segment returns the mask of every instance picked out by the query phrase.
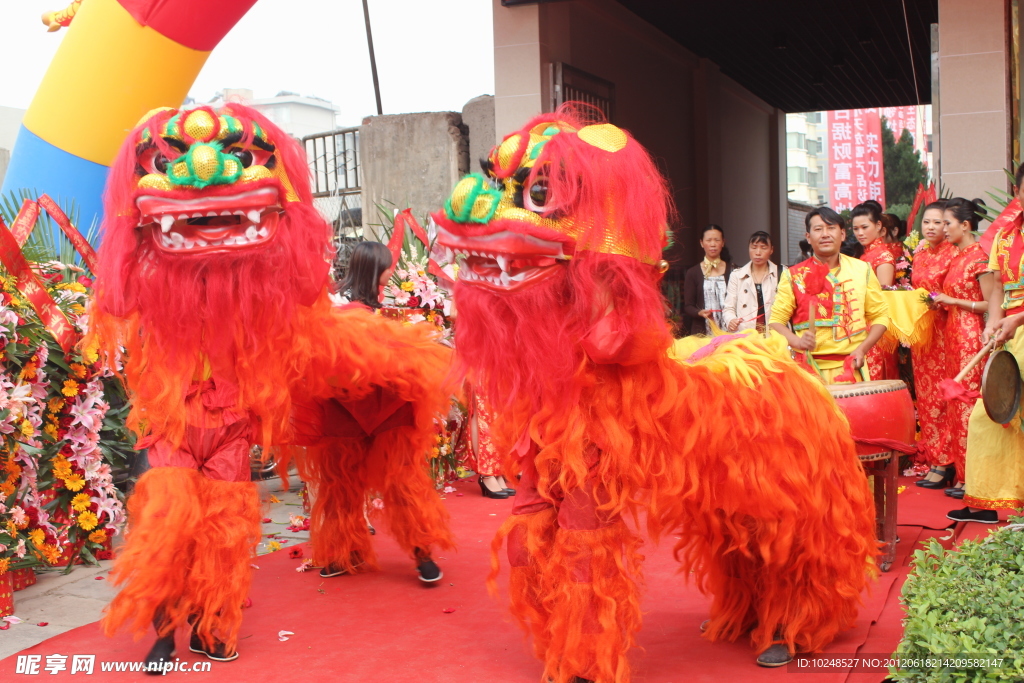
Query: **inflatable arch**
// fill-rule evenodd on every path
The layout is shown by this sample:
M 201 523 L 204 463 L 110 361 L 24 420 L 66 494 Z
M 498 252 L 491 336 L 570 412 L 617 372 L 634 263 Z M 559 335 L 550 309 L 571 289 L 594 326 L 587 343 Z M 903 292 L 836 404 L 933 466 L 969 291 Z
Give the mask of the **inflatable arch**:
M 159 106 L 180 106 L 211 51 L 257 0 L 77 0 L 64 10 L 43 15 L 50 30 L 71 24 L 23 119 L 2 188 L 3 195 L 24 188 L 65 202 L 73 198 L 79 206 L 78 224 L 86 228 L 102 215 L 101 197 L 109 167 L 126 135 L 148 111 Z

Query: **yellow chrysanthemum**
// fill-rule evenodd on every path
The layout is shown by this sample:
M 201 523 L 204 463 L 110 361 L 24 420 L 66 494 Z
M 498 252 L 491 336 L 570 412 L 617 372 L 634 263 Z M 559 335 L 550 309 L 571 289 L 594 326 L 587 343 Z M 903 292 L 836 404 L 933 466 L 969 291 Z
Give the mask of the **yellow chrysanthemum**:
M 0 485 L 0 497 L 4 498 L 8 497 L 14 493 L 15 487 L 13 483 L 9 482 L 5 482 Z
M 69 307 L 72 312 L 79 315 L 85 313 L 85 307 L 80 304 L 76 303 Z
M 84 293 L 88 290 L 85 286 L 78 282 L 74 282 L 67 285 L 67 289 L 80 293 Z
M 29 540 L 37 547 L 41 547 L 43 545 L 45 538 L 45 534 L 42 529 L 36 528 L 29 532 L 28 535 Z
M 61 398 L 57 397 L 52 397 L 48 402 L 48 411 L 51 413 L 59 413 L 65 404 L 65 400 Z
M 30 380 L 35 379 L 37 374 L 37 366 L 33 363 L 27 363 L 22 369 L 20 375 L 21 379 Z
M 72 499 L 71 504 L 75 511 L 82 512 L 90 508 L 91 503 L 91 499 L 89 495 L 85 493 L 79 493 Z
M 98 349 L 95 345 L 84 349 L 82 355 L 84 361 L 89 364 L 93 364 L 97 362 L 98 358 Z
M 62 392 L 61 392 L 64 396 L 73 397 L 77 395 L 79 386 L 77 382 L 71 379 L 69 379 L 64 381 L 63 386 Z
M 406 281 L 408 282 L 402 282 L 400 286 L 401 290 L 408 292 L 412 292 L 414 289 L 414 283 Z
M 90 509 L 79 514 L 78 519 L 78 526 L 87 531 L 95 529 L 99 522 L 99 521 L 95 513 L 91 512 Z
M 17 527 L 13 521 L 9 519 L 5 525 L 6 530 L 9 535 L 13 537 L 17 534 Z
M 35 434 L 35 429 L 33 425 L 27 420 L 23 420 L 20 426 L 20 431 L 23 436 L 27 437 L 31 437 Z
M 57 429 L 56 425 L 52 424 L 48 424 L 43 428 L 43 432 L 55 440 L 57 437 Z
M 68 490 L 77 492 L 84 488 L 85 484 L 84 478 L 77 474 L 72 474 L 71 476 L 64 478 L 64 484 Z
M 270 552 L 274 552 L 280 550 L 282 546 L 279 542 L 275 540 L 268 543 L 267 547 Z
M 61 479 L 65 479 L 73 474 L 70 463 L 62 456 L 57 456 L 53 461 L 53 470 L 54 476 Z
M 100 544 L 105 542 L 107 538 L 106 530 L 102 529 L 94 531 L 89 535 L 89 542 Z
M 8 571 L 10 562 L 9 558 L 2 558 L 0 561 L 0 576 L 3 576 Z
M 84 378 L 86 375 L 86 369 L 83 365 L 76 363 L 70 364 L 70 369 L 73 375 L 78 378 Z

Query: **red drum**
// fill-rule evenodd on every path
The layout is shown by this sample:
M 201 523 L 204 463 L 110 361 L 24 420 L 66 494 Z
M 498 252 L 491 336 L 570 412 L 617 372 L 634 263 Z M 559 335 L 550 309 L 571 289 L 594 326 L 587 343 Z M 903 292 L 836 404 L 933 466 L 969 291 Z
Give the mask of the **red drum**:
M 876 533 L 883 546 L 878 560 L 882 571 L 888 571 L 895 559 L 896 535 L 896 515 L 899 469 L 898 452 L 913 452 L 916 430 L 914 408 L 910 394 L 904 382 L 897 380 L 879 380 L 851 384 L 829 385 L 828 389 L 849 420 L 858 455 L 866 474 L 871 477 L 876 513 Z
M 848 418 L 857 447 L 857 453 L 861 460 L 885 459 L 892 451 L 912 448 L 915 441 L 916 427 L 913 403 L 905 382 L 897 380 L 881 380 L 847 384 L 829 385 L 828 389 Z

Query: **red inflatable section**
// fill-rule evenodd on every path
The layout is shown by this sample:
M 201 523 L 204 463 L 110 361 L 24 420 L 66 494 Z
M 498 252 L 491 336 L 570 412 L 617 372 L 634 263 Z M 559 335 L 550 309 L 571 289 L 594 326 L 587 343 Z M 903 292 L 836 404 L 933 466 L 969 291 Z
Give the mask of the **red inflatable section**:
M 256 2 L 256 0 L 117 0 L 142 26 L 149 26 L 166 37 L 186 47 L 200 51 L 211 51 L 227 33 Z

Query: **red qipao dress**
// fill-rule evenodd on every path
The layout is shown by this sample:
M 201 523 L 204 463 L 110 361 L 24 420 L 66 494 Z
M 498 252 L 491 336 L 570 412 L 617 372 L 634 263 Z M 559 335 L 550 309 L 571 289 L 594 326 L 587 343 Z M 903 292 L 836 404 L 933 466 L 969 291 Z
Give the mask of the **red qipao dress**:
M 871 380 L 899 379 L 898 365 L 896 351 L 887 352 L 882 350 L 877 344 L 867 353 L 866 360 Z M 896 266 L 896 259 L 888 244 L 880 238 L 870 244 L 866 249 L 861 259 L 869 264 L 876 275 L 878 267 L 885 264 Z
M 954 378 L 975 354 L 983 347 L 982 334 L 985 324 L 984 316 L 957 306 L 948 307 L 943 334 L 946 367 L 943 378 Z M 942 286 L 942 293 L 957 299 L 980 302 L 984 300 L 978 277 L 989 270 L 988 257 L 979 243 L 975 243 L 957 254 L 951 264 Z M 967 447 L 968 422 L 973 405 L 959 401 L 950 401 L 946 407 L 940 439 L 940 450 L 945 461 L 956 465 L 957 481 L 965 481 L 965 463 Z M 984 364 L 980 363 L 960 383 L 969 390 L 979 392 Z
M 918 442 L 918 461 L 933 466 L 947 465 L 951 460 L 940 447 L 940 438 L 943 427 L 947 403 L 943 398 L 938 385 L 945 378 L 955 376 L 947 374 L 946 343 L 943 338 L 948 311 L 943 307 L 933 313 L 933 330 L 930 343 L 926 347 L 913 349 L 913 369 L 921 436 Z M 915 256 L 911 283 L 915 289 L 922 288 L 930 293 L 941 291 L 951 264 L 959 253 L 955 246 L 944 240 L 935 246 L 924 240 Z

